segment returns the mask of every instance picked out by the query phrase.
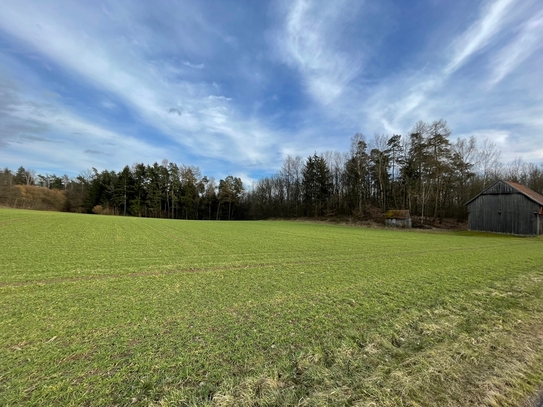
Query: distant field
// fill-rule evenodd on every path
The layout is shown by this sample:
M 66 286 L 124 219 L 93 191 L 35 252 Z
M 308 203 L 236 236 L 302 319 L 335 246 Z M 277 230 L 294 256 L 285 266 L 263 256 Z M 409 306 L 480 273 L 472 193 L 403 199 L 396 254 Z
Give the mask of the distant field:
M 543 239 L 500 236 L 459 232 L 394 231 L 296 222 L 223 222 L 156 220 L 0 209 L 0 406 L 283 406 L 520 406 L 543 387 Z

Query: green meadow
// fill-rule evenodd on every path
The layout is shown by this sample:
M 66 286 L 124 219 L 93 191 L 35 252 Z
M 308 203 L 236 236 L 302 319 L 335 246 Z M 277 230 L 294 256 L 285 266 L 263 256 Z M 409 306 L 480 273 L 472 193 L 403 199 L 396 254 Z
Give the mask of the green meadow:
M 543 385 L 543 238 L 522 238 L 465 232 L 399 231 L 302 222 L 259 221 L 246 222 L 187 221 L 99 216 L 0 209 L 0 406 L 511 406 L 528 405 Z

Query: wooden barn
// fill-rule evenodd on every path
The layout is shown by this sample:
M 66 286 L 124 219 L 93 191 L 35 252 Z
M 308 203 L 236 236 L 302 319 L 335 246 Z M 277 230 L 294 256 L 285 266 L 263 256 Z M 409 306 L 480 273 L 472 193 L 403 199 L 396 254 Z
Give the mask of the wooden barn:
M 543 235 L 543 196 L 524 186 L 513 182 L 498 180 L 466 203 L 469 212 L 468 225 L 468 230 L 482 231 L 518 235 Z

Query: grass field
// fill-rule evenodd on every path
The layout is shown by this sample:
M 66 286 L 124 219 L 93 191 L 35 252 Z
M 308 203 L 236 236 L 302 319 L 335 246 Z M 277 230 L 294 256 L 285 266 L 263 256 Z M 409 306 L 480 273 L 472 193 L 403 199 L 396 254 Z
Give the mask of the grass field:
M 543 386 L 543 239 L 454 232 L 395 231 L 295 222 L 195 222 L 98 216 L 0 209 L 0 406 L 200 406 L 336 406 L 525 406 Z

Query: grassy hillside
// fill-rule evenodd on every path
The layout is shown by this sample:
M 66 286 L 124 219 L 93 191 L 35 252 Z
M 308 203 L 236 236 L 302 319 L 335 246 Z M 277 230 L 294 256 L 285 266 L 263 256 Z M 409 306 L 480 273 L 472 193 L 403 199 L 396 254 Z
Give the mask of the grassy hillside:
M 519 406 L 543 386 L 543 239 L 460 233 L 380 230 L 295 222 L 197 222 L 98 216 L 0 209 L 0 405 L 119 405 L 154 406 L 205 405 L 227 406 L 322 405 L 390 406 L 449 405 Z

